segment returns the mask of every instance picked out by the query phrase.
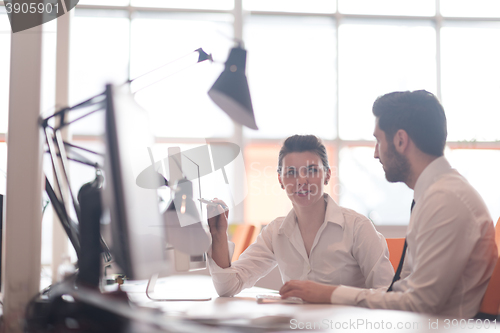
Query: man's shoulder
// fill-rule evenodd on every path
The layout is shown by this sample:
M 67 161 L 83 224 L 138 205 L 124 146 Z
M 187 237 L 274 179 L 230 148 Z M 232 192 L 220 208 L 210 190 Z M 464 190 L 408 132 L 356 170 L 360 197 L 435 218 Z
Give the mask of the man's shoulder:
M 472 185 L 468 182 L 466 178 L 461 175 L 458 171 L 453 169 L 447 173 L 443 175 L 432 184 L 426 191 L 426 196 L 437 194 L 442 194 L 446 197 L 449 197 L 451 201 L 454 198 L 472 199 L 476 199 L 481 198 L 479 194 Z
M 433 206 L 438 205 L 442 207 L 450 207 L 450 214 L 452 211 L 456 214 L 470 214 L 474 217 L 477 217 L 481 216 L 481 219 L 489 220 L 489 212 L 484 201 L 478 191 L 467 181 L 468 180 L 455 170 L 452 170 L 435 181 L 426 191 L 422 199 L 429 204 Z

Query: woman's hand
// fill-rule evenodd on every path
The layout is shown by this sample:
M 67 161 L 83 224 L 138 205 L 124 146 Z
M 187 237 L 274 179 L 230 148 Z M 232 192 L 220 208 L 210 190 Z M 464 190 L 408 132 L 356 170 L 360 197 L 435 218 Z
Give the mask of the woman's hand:
M 336 288 L 336 286 L 328 285 L 315 282 L 311 281 L 306 281 L 292 280 L 285 283 L 279 292 L 283 298 L 294 297 L 298 297 L 305 301 L 309 303 L 331 303 L 331 296 L 333 292 Z
M 216 206 L 210 205 L 207 206 L 208 217 L 208 222 L 210 233 L 214 236 L 223 234 L 225 235 L 227 231 L 228 225 L 228 215 L 229 211 L 222 208 L 228 206 L 223 201 L 215 198 L 211 201 L 216 204 Z
M 231 263 L 229 257 L 229 253 L 227 236 L 228 220 L 228 210 L 226 210 L 222 207 L 227 207 L 223 201 L 216 198 L 211 202 L 218 204 L 216 205 L 207 205 L 208 218 L 208 222 L 212 239 L 212 258 L 219 267 L 224 268 L 230 267 Z

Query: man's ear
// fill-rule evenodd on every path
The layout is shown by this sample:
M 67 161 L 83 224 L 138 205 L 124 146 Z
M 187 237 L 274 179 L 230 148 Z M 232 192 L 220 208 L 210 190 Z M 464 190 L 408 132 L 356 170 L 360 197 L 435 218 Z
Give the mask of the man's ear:
M 395 134 L 393 140 L 394 145 L 397 152 L 402 153 L 406 150 L 409 144 L 410 139 L 406 131 L 402 129 L 399 129 Z

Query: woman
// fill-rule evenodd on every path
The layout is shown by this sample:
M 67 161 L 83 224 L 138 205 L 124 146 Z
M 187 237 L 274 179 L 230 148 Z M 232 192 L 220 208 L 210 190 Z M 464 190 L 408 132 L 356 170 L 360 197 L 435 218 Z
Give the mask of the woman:
M 242 289 L 251 287 L 278 264 L 283 282 L 291 280 L 309 280 L 327 284 L 352 286 L 366 288 L 375 288 L 389 286 L 394 274 L 384 237 L 376 231 L 370 220 L 352 210 L 338 206 L 332 198 L 324 192 L 324 186 L 328 184 L 331 174 L 325 147 L 318 138 L 312 135 L 295 135 L 286 139 L 279 153 L 278 170 L 278 181 L 292 203 L 293 208 L 286 217 L 277 218 L 266 226 L 253 244 L 248 247 L 234 263 L 230 262 L 230 254 L 234 249 L 234 244 L 227 241 L 227 214 L 220 205 L 209 207 L 209 226 L 212 237 L 212 246 L 209 252 L 209 268 L 217 291 L 220 296 L 231 296 L 239 293 Z M 215 203 L 225 204 L 221 201 L 214 199 Z

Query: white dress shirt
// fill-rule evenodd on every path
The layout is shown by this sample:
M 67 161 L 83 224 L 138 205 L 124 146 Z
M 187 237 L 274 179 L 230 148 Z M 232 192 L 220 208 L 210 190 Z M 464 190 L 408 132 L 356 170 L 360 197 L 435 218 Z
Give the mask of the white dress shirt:
M 485 204 L 480 196 L 470 184 L 456 170 L 452 169 L 445 157 L 440 157 L 427 166 L 416 181 L 414 192 L 415 204 L 407 231 L 407 240 L 408 248 L 401 275 L 401 280 L 395 283 L 392 292 L 387 293 L 386 289 L 370 290 L 341 286 L 332 293 L 331 300 L 334 304 L 356 305 L 365 307 L 403 310 L 462 318 L 472 318 L 477 312 L 493 271 L 497 256 L 497 249 L 495 244 L 493 223 Z
M 393 268 L 390 262 L 386 242 L 383 236 L 376 231 L 371 221 L 352 210 L 338 206 L 330 196 L 325 194 L 325 200 L 327 204 L 324 221 L 315 238 L 308 257 L 297 222 L 297 218 L 293 208 L 286 217 L 277 218 L 264 228 L 254 244 L 249 246 L 229 268 L 222 269 L 212 259 L 209 251 L 209 267 L 216 290 L 220 296 L 231 296 L 239 293 L 242 289 L 252 287 L 259 279 L 263 277 L 278 265 L 283 282 L 291 280 L 309 280 L 332 285 L 342 284 L 359 287 L 388 287 L 394 274 Z M 230 253 L 234 251 L 234 244 L 230 242 Z

